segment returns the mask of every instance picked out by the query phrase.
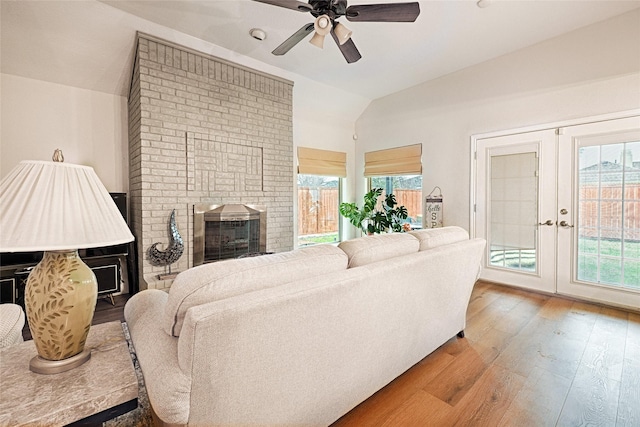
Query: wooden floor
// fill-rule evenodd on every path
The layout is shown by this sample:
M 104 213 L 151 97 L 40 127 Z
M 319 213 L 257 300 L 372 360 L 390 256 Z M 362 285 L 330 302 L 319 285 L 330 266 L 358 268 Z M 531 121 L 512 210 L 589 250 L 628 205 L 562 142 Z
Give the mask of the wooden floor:
M 571 300 L 537 294 L 479 281 L 474 290 L 468 311 L 465 339 L 454 338 L 335 423 L 334 427 L 359 426 L 640 426 L 640 314 Z
M 562 298 L 543 295 L 479 281 L 472 295 L 467 316 L 466 338 L 454 338 L 336 422 L 335 427 L 358 426 L 604 426 L 640 426 L 640 314 Z M 93 324 L 124 319 L 122 309 L 129 295 L 117 296 L 113 307 L 108 300 L 98 300 Z

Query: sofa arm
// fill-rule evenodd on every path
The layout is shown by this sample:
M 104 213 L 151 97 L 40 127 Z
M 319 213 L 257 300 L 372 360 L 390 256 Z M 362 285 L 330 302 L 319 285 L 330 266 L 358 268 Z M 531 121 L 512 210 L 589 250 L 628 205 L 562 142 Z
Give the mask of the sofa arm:
M 124 315 L 129 329 L 135 329 L 137 324 L 141 321 L 144 322 L 144 318 L 149 315 L 149 312 L 153 312 L 164 308 L 168 295 L 167 293 L 160 290 L 152 289 L 154 290 L 145 290 L 135 294 L 128 300 L 124 308 Z
M 168 296 L 166 292 L 159 290 L 145 290 L 133 296 L 127 303 L 124 311 L 126 320 L 144 379 L 150 403 L 156 415 L 165 423 L 178 425 L 187 424 L 190 410 L 190 397 L 191 383 L 190 376 L 184 374 L 179 365 L 178 354 L 178 338 L 169 336 L 162 328 L 160 320 L 163 316 Z

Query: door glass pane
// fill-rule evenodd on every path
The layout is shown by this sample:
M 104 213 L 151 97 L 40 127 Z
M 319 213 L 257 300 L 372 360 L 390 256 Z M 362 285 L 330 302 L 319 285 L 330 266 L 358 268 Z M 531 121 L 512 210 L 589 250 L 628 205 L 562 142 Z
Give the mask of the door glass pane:
M 617 144 L 599 145 L 580 148 L 578 161 L 579 179 L 578 239 L 577 278 L 582 281 L 635 288 L 640 290 L 640 142 L 627 142 Z
M 536 247 L 538 184 L 537 172 L 538 168 L 538 159 L 535 152 L 493 156 L 490 160 L 490 208 L 491 217 L 489 222 L 490 258 L 490 265 L 526 271 L 536 271 L 537 258 Z

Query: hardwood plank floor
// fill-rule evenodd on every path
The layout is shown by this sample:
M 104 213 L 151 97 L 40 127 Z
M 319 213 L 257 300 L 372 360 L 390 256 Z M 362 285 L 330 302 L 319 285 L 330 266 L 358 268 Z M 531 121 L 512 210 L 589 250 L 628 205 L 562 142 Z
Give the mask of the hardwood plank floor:
M 567 426 L 640 427 L 640 314 L 603 306 L 530 292 L 481 281 L 476 284 L 469 305 L 464 339 L 453 338 L 333 424 L 334 427 L 367 426 Z M 114 306 L 106 299 L 99 299 L 92 324 L 124 319 L 123 308 L 130 295 L 116 296 Z
M 640 314 L 619 309 L 530 292 L 481 281 L 476 284 L 467 313 L 467 325 L 464 339 L 453 338 L 388 385 L 334 423 L 333 427 L 368 426 L 527 426 L 640 426 Z

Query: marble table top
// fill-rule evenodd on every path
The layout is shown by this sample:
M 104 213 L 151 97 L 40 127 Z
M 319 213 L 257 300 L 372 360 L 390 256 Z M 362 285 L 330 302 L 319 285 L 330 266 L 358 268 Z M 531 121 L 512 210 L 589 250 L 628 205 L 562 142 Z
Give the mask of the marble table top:
M 85 348 L 91 349 L 91 359 L 83 365 L 66 372 L 50 375 L 37 374 L 29 371 L 29 362 L 32 357 L 38 355 L 32 340 L 0 350 L 0 426 L 44 425 L 51 426 L 68 424 L 137 398 L 138 394 L 138 385 L 132 361 L 123 332 L 121 323 L 116 321 L 92 326 L 90 330 Z

